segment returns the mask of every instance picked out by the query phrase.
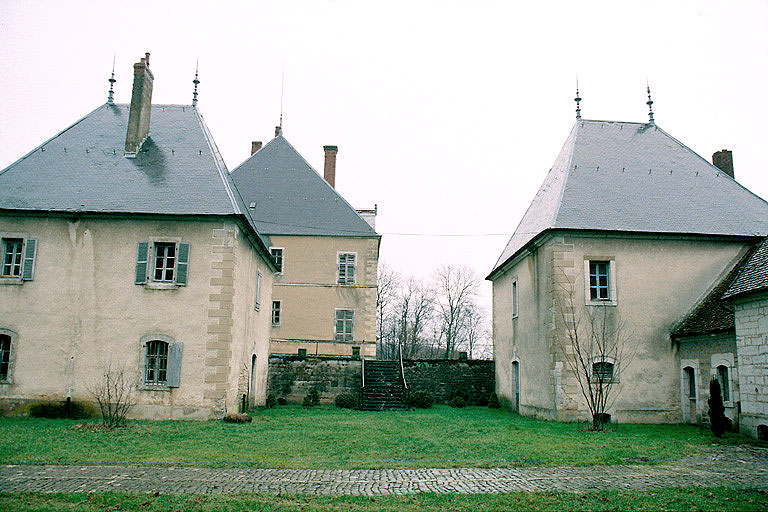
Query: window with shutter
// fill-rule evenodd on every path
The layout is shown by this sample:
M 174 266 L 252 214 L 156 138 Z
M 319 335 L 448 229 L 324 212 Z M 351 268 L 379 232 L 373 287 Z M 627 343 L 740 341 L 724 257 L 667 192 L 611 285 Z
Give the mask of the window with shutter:
M 337 281 L 339 285 L 355 285 L 355 267 L 356 253 L 338 253 L 338 262 L 337 266 L 338 272 L 338 277 Z
M 155 240 L 141 241 L 137 243 L 137 253 L 135 273 L 135 284 L 148 284 L 150 288 L 166 288 L 186 285 L 188 280 L 188 273 L 190 250 L 190 244 L 186 242 Z M 156 283 L 158 286 L 150 286 Z
M 0 384 L 12 384 L 13 380 L 14 361 L 15 357 L 14 357 L 17 335 L 14 331 L 7 329 L 0 328 Z
M 342 309 L 336 310 L 335 325 L 335 341 L 353 341 L 354 310 Z
M 180 383 L 183 343 L 177 343 L 169 336 L 161 334 L 152 334 L 141 337 L 142 355 L 144 363 L 143 368 L 143 383 L 147 390 L 167 390 L 171 388 L 179 387 Z
M 22 280 L 33 280 L 37 245 L 37 239 L 27 238 L 24 251 L 24 260 L 22 272 Z
M 23 265 L 22 251 L 24 240 L 20 238 L 2 238 L 3 253 L 2 268 L 0 274 L 1 278 L 20 278 L 22 274 L 22 263 Z

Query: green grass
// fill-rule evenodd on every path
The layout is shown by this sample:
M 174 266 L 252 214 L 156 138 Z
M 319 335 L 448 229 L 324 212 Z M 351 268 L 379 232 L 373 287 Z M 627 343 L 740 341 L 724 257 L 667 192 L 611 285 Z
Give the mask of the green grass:
M 611 491 L 588 493 L 541 492 L 474 495 L 424 494 L 374 497 L 334 497 L 254 494 L 216 495 L 167 495 L 155 496 L 135 494 L 104 493 L 96 494 L 0 494 L 0 510 L 27 512 L 60 512 L 125 511 L 130 510 L 153 511 L 226 512 L 233 511 L 303 511 L 308 512 L 331 511 L 360 512 L 392 510 L 405 511 L 455 511 L 464 512 L 524 510 L 541 511 L 566 510 L 649 510 L 681 511 L 700 510 L 747 511 L 768 509 L 768 492 L 754 490 L 682 488 L 647 491 Z
M 732 434 L 718 441 L 706 430 L 686 425 L 614 425 L 604 432 L 587 432 L 585 424 L 550 422 L 521 417 L 502 410 L 474 407 L 459 409 L 439 405 L 428 410 L 380 413 L 344 410 L 332 407 L 307 409 L 289 406 L 256 411 L 251 424 L 228 424 L 218 421 L 134 421 L 126 428 L 109 432 L 77 430 L 72 427 L 78 421 L 24 418 L 0 418 L 0 464 L 108 464 L 301 468 L 486 467 L 520 465 L 588 465 L 626 461 L 653 462 L 699 454 L 702 446 L 725 442 L 746 442 L 746 438 Z

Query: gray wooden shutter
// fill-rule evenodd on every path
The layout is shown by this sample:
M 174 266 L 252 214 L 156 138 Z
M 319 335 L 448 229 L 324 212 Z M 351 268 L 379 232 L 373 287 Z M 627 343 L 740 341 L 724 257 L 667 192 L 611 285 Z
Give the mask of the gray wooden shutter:
M 177 272 L 176 275 L 176 284 L 184 286 L 183 285 L 187 285 L 188 264 L 190 248 L 190 243 L 181 242 L 178 246 Z
M 135 284 L 143 284 L 147 282 L 147 274 L 149 246 L 149 242 L 145 241 L 139 241 L 137 248 L 137 257 L 135 273 Z
M 355 284 L 355 272 L 356 268 L 355 255 L 353 254 L 347 254 L 347 284 Z
M 37 239 L 26 239 L 26 246 L 24 255 L 22 275 L 22 280 L 33 280 L 36 254 Z
M 183 343 L 169 343 L 167 376 L 167 387 L 180 387 L 181 366 L 183 349 Z

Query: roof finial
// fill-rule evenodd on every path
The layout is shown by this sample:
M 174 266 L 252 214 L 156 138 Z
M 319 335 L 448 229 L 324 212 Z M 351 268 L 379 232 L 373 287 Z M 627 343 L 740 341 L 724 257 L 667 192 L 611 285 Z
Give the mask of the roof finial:
M 283 113 L 283 106 L 284 84 L 285 66 L 283 61 L 282 67 L 281 86 L 280 114 L 279 126 L 280 134 L 282 136 Z
M 581 100 L 579 93 L 578 77 L 577 76 L 576 83 L 576 96 L 574 100 L 575 101 L 577 105 L 576 110 L 576 118 L 577 120 L 581 120 L 580 102 Z
M 192 106 L 197 106 L 198 86 L 199 82 L 198 77 L 199 57 L 196 61 L 196 68 L 195 77 L 193 81 L 194 87 L 193 95 Z
M 116 79 L 114 79 L 115 59 L 115 55 L 113 55 L 113 64 L 111 76 L 108 80 L 110 84 L 110 88 L 108 94 L 108 98 L 107 103 L 110 104 L 114 104 L 113 93 L 114 93 L 113 88 L 113 86 L 116 81 Z
M 651 93 L 650 88 L 648 83 L 647 81 L 647 85 L 648 101 L 645 103 L 648 105 L 649 109 L 649 124 L 654 125 L 655 125 L 654 117 L 652 109 L 653 100 L 651 98 Z

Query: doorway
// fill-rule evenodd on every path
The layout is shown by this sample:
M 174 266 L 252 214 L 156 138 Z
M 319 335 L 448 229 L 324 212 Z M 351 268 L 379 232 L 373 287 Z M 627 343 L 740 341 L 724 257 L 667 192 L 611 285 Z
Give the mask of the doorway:
M 512 394 L 513 408 L 514 412 L 519 413 L 520 407 L 520 399 L 519 366 L 519 361 L 513 361 L 511 371 L 512 390 Z
M 256 385 L 256 377 L 257 355 L 252 355 L 250 376 L 249 395 L 249 402 L 251 407 L 255 407 Z

